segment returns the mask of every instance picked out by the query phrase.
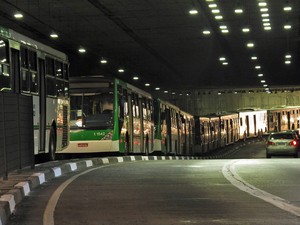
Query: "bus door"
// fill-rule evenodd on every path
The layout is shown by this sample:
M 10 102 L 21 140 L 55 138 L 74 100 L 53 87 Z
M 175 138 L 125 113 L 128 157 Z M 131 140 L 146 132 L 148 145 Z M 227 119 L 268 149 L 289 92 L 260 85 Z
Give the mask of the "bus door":
M 128 121 L 127 130 L 125 135 L 126 145 L 127 147 L 126 152 L 128 153 L 132 153 L 133 151 L 133 118 L 133 102 L 132 95 L 130 94 L 128 94 Z
M 46 94 L 45 75 L 45 60 L 41 58 L 38 58 L 39 64 L 38 62 L 39 68 L 38 67 L 39 79 L 39 102 L 35 104 L 39 104 L 39 141 L 40 139 L 39 146 L 39 152 L 44 152 L 46 140 Z

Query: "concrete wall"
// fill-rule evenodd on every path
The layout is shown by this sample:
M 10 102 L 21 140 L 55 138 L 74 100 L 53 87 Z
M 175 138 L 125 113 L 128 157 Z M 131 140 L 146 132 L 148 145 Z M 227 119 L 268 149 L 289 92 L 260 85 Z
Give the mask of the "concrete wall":
M 218 91 L 209 91 L 195 90 L 189 92 L 189 95 L 185 94 L 179 95 L 173 94 L 161 94 L 159 97 L 172 103 L 178 106 L 182 109 L 194 115 L 206 114 L 216 112 L 227 111 L 231 111 L 235 110 L 239 108 L 244 108 L 248 107 L 266 109 L 278 106 L 286 105 L 293 106 L 300 105 L 300 91 L 279 91 L 271 93 L 268 93 L 260 91 L 248 92 L 248 91 L 236 93 L 229 91 L 224 91 L 220 94 L 218 94 Z

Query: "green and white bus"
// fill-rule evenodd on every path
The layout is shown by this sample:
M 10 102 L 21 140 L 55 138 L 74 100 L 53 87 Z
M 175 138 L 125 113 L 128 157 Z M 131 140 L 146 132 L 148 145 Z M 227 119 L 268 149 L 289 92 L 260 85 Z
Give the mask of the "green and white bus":
M 24 95 L 32 96 L 33 100 L 34 142 L 34 152 L 35 156 L 46 156 L 50 160 L 54 160 L 56 152 L 61 151 L 66 148 L 69 142 L 69 85 L 68 81 L 69 73 L 69 66 L 68 57 L 63 53 L 16 32 L 16 31 L 2 27 L 0 27 L 0 91 L 12 92 Z
M 92 76 L 88 77 L 70 77 L 71 119 L 70 143 L 68 147 L 61 152 L 64 153 L 109 153 L 132 154 L 151 154 L 153 151 L 154 121 L 153 108 L 153 99 L 151 95 L 144 91 L 118 79 L 99 76 Z

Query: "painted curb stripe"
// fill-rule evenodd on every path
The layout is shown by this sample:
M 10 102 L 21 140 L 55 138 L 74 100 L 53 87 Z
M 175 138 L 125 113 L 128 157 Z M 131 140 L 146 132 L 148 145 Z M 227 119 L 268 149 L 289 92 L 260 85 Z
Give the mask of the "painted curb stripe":
M 75 163 L 68 163 L 69 167 L 70 165 L 71 171 L 73 171 L 77 170 L 77 164 Z
M 92 160 L 87 160 L 85 161 L 86 163 L 87 168 L 88 167 L 92 167 L 93 165 L 93 164 Z
M 25 196 L 26 196 L 30 193 L 30 189 L 29 184 L 28 182 L 21 182 L 17 184 L 16 183 L 15 187 L 20 188 L 23 190 Z
M 53 169 L 52 167 L 52 171 L 54 172 L 55 177 L 58 177 L 62 175 L 62 172 L 60 167 L 54 167 Z
M 39 183 L 42 184 L 45 182 L 45 174 L 43 173 L 35 173 L 31 176 L 37 176 L 39 180 Z
M 12 214 L 15 208 L 16 204 L 14 199 L 14 195 L 10 194 L 4 194 L 6 195 L 2 195 L 0 199 L 0 201 L 3 201 L 8 202 L 10 210 L 10 214 Z

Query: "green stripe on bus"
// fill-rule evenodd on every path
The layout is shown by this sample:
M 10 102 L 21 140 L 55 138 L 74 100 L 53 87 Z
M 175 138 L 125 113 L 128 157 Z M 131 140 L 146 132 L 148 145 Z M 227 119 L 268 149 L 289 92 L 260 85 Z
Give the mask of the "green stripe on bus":
M 70 141 L 81 141 L 98 140 L 102 140 L 105 136 L 107 140 L 111 140 L 111 138 L 107 136 L 113 131 L 110 129 L 106 129 L 108 130 L 83 130 L 71 131 L 70 134 Z

